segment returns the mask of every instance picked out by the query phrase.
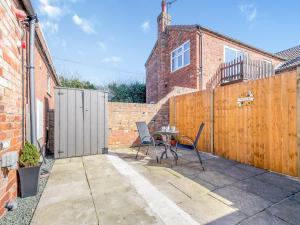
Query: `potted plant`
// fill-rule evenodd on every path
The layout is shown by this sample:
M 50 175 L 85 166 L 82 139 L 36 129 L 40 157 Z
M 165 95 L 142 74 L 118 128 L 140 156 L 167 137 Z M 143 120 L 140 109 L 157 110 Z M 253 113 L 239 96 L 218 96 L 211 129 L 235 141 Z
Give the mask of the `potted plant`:
M 32 144 L 28 142 L 26 142 L 24 146 L 24 148 L 20 155 L 19 160 L 19 166 L 20 166 L 18 170 L 20 181 L 20 185 L 21 197 L 23 198 L 36 195 L 37 194 L 39 177 L 41 165 L 40 160 L 40 154 L 35 145 Z
M 177 141 L 177 139 L 175 135 L 171 135 L 170 142 L 171 145 L 174 146 L 176 145 Z

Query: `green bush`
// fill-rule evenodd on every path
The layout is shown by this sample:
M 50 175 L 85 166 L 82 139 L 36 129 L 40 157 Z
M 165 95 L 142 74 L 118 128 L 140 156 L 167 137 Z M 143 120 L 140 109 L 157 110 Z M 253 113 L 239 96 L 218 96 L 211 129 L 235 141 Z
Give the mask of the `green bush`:
M 35 145 L 32 144 L 26 141 L 26 142 L 20 156 L 19 161 L 20 166 L 25 167 L 33 167 L 38 165 L 39 163 L 40 158 L 40 154 Z

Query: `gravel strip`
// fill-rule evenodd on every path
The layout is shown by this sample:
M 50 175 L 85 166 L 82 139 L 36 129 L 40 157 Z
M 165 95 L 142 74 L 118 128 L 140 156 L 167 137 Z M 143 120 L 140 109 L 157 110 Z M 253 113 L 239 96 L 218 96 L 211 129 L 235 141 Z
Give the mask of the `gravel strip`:
M 8 211 L 5 216 L 1 219 L 0 220 L 0 225 L 29 225 L 35 210 L 43 191 L 45 187 L 49 176 L 42 176 L 40 177 L 38 194 L 36 196 L 24 198 L 17 197 L 16 201 L 17 203 L 17 209 L 13 211 Z M 47 164 L 43 164 L 41 170 L 42 175 L 44 171 L 51 171 L 54 161 L 53 156 L 47 156 L 46 160 Z

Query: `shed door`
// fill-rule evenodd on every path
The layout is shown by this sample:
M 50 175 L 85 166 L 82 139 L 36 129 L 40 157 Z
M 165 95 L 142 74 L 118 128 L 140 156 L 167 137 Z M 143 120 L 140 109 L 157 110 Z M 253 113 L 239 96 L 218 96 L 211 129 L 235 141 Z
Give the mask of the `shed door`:
M 91 90 L 84 90 L 61 88 L 57 88 L 55 91 L 55 158 L 63 158 L 97 154 L 107 152 L 107 93 Z

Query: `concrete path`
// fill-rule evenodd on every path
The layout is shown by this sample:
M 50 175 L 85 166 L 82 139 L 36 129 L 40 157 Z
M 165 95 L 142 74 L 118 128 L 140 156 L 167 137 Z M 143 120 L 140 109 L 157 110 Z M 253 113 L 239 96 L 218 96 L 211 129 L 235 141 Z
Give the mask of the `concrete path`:
M 252 224 L 264 225 L 273 224 L 300 224 L 300 182 L 289 178 L 220 158 L 207 154 L 202 154 L 206 171 L 202 171 L 195 155 L 190 152 L 181 152 L 178 166 L 172 166 L 172 159 L 164 160 L 161 165 L 156 164 L 155 159 L 141 154 L 139 160 L 134 159 L 135 151 L 128 149 L 120 149 L 109 155 L 101 155 L 59 160 L 56 161 L 47 185 L 38 206 L 31 224 L 36 225 L 69 225 L 98 224 L 111 225 L 120 224 L 124 225 L 153 224 L 187 225 L 192 224 L 220 224 L 224 225 L 239 224 L 245 225 Z

